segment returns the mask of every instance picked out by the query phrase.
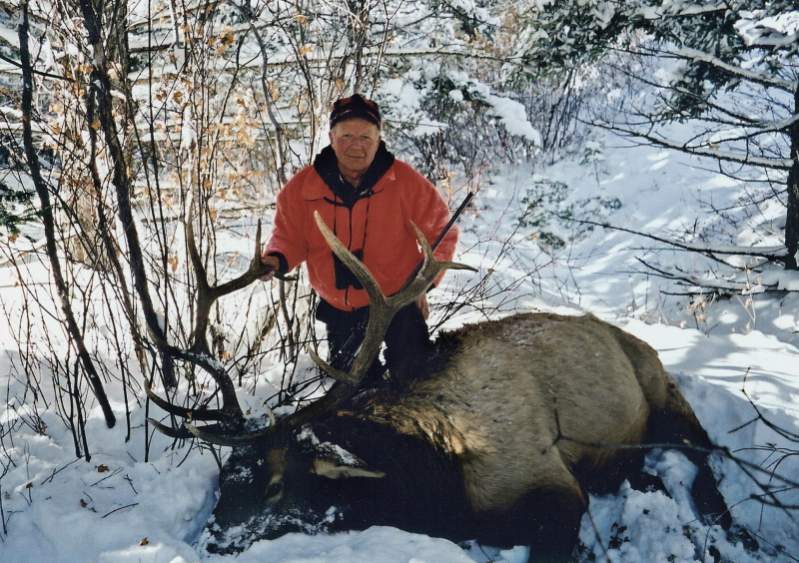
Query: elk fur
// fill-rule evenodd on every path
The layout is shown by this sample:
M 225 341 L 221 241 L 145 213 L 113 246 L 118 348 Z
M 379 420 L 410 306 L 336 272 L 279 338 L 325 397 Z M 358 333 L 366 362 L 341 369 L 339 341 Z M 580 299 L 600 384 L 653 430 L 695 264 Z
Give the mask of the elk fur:
M 235 449 L 226 469 L 234 474 L 233 466 L 251 464 L 253 478 L 245 484 L 237 477 L 226 490 L 223 468 L 221 497 L 215 513 L 215 529 L 236 525 L 247 519 L 271 519 L 271 529 L 257 532 L 268 538 L 303 528 L 276 526 L 281 511 L 299 515 L 306 501 L 322 512 L 331 506 L 346 507 L 339 520 L 319 529 L 331 530 L 361 528 L 378 523 L 459 540 L 473 537 L 492 544 L 532 544 L 531 560 L 556 561 L 566 559 L 576 543 L 580 520 L 587 506 L 586 491 L 614 489 L 631 471 L 641 471 L 631 460 L 641 459 L 639 451 L 614 447 L 658 441 L 712 448 L 706 432 L 649 345 L 596 317 L 530 313 L 469 326 L 438 337 L 438 366 L 400 391 L 391 387 L 365 390 L 334 411 L 306 426 L 320 441 L 342 447 L 362 461 L 361 472 L 342 473 L 316 487 L 303 479 L 325 478 L 319 462 L 300 462 L 302 446 L 296 435 L 280 446 L 280 455 L 251 446 Z M 700 467 L 693 490 L 698 511 L 706 516 L 717 514 L 726 529 L 732 523 L 704 454 L 688 449 L 687 456 Z M 269 501 L 257 496 L 274 485 L 278 474 L 282 491 Z

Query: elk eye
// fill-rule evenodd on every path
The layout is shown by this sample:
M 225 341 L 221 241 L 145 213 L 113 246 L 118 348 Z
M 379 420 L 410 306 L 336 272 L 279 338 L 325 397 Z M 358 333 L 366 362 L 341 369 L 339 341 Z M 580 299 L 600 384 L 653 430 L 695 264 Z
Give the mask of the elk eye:
M 269 500 L 274 499 L 279 496 L 282 492 L 283 486 L 282 482 L 277 482 L 269 485 L 266 491 L 266 498 Z

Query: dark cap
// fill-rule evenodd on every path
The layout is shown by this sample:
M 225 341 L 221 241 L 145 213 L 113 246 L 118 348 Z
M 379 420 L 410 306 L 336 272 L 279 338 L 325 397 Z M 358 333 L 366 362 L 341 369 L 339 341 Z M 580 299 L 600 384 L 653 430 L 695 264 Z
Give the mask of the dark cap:
M 374 124 L 379 128 L 381 125 L 381 117 L 379 107 L 375 102 L 356 93 L 351 96 L 339 99 L 334 103 L 332 111 L 330 115 L 330 127 L 331 129 L 339 122 L 354 118 L 361 118 Z

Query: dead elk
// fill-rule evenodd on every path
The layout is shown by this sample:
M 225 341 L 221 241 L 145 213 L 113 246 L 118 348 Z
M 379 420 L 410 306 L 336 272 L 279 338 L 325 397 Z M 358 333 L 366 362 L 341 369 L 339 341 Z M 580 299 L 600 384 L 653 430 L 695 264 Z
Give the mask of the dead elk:
M 644 342 L 592 316 L 564 316 L 541 313 L 521 314 L 462 328 L 437 338 L 439 364 L 428 375 L 401 388 L 358 389 L 358 384 L 375 357 L 391 314 L 419 294 L 442 269 L 456 265 L 436 263 L 421 236 L 427 259 L 417 278 L 401 293 L 386 299 L 364 267 L 340 245 L 321 223 L 320 227 L 334 251 L 357 275 L 373 299 L 367 335 L 349 375 L 325 367 L 339 380 L 327 396 L 261 431 L 224 434 L 187 425 L 189 431 L 208 441 L 234 446 L 220 477 L 220 496 L 206 533 L 207 550 L 239 551 L 258 539 L 275 538 L 289 532 L 331 532 L 383 525 L 455 540 L 474 539 L 492 545 L 531 545 L 531 561 L 567 561 L 577 541 L 581 519 L 587 507 L 587 490 L 614 490 L 631 471 L 640 471 L 640 450 L 601 445 L 661 443 L 692 444 L 698 447 L 684 452 L 699 468 L 691 490 L 700 516 L 730 529 L 732 521 L 702 449 L 713 447 L 692 410 L 658 360 L 657 353 Z

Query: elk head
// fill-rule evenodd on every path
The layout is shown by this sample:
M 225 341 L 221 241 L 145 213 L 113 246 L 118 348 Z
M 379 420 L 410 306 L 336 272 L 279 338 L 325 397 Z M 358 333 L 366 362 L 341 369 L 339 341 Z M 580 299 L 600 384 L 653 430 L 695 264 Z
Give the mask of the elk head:
M 333 444 L 320 443 L 309 430 L 301 430 L 303 426 L 333 413 L 356 394 L 362 381 L 377 355 L 390 323 L 397 311 L 414 301 L 428 289 L 438 275 L 446 269 L 473 269 L 457 263 L 435 261 L 431 246 L 416 225 L 411 224 L 424 256 L 421 266 L 398 293 L 386 297 L 369 271 L 333 234 L 316 212 L 316 224 L 333 252 L 360 281 L 370 298 L 370 311 L 363 342 L 357 352 L 349 372 L 339 371 L 320 358 L 313 350 L 308 350 L 312 358 L 336 382 L 325 396 L 280 419 L 271 418 L 271 425 L 251 431 L 235 400 L 232 381 L 215 378 L 222 389 L 222 409 L 189 409 L 177 406 L 159 397 L 148 387 L 147 394 L 162 409 L 185 420 L 181 428 L 173 428 L 151 421 L 159 430 L 172 437 L 196 437 L 209 443 L 235 447 L 220 476 L 220 499 L 208 528 L 215 539 L 208 545 L 221 544 L 225 530 L 237 525 L 247 537 L 276 537 L 288 531 L 307 530 L 307 526 L 323 529 L 335 522 L 335 514 L 328 513 L 329 501 L 311 507 L 315 499 L 327 498 L 323 493 L 334 481 L 336 490 L 341 490 L 343 481 L 379 480 L 383 474 L 370 468 L 350 454 Z M 215 425 L 195 426 L 196 421 L 216 421 Z M 224 538 L 226 543 L 236 543 L 234 538 Z M 200 283 L 201 291 L 210 291 Z

